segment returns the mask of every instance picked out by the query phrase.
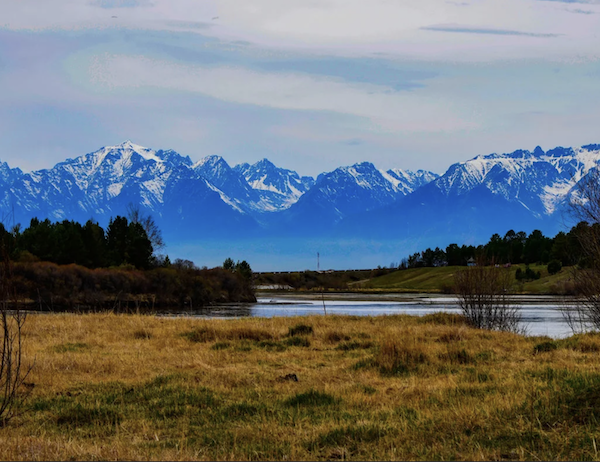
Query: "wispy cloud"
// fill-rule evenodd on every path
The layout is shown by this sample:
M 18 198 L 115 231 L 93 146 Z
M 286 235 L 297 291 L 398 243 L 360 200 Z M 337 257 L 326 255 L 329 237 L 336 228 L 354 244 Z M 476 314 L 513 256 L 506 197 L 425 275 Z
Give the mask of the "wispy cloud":
M 167 27 L 175 29 L 188 30 L 205 31 L 209 29 L 215 25 L 213 23 L 196 21 L 172 20 L 167 20 L 163 22 Z
M 441 24 L 439 25 L 435 25 L 423 27 L 420 29 L 423 30 L 441 32 L 459 33 L 480 34 L 508 36 L 538 37 L 541 38 L 551 38 L 560 36 L 562 34 L 548 33 L 538 33 L 504 29 L 484 28 L 466 26 Z
M 589 15 L 596 14 L 596 12 L 588 10 L 576 9 L 567 9 L 566 11 L 573 13 L 580 14 Z
M 539 0 L 537 1 L 549 2 L 553 2 L 571 4 L 600 4 L 600 1 L 596 0 Z
M 170 61 L 151 59 L 141 56 L 115 55 L 104 54 L 93 58 L 89 69 L 91 81 L 98 87 L 110 91 L 122 89 L 157 89 L 189 92 L 239 104 L 297 111 L 322 111 L 363 118 L 376 131 L 390 132 L 403 131 L 413 131 L 428 132 L 461 130 L 474 128 L 478 123 L 463 115 L 467 105 L 463 102 L 459 107 L 452 101 L 415 90 L 408 92 L 397 92 L 389 87 L 365 83 L 351 83 L 324 77 L 305 74 L 259 72 L 240 67 L 228 66 L 208 67 L 204 66 L 177 64 Z
M 150 7 L 154 5 L 148 0 L 95 0 L 90 2 L 91 5 L 107 9 L 120 8 Z

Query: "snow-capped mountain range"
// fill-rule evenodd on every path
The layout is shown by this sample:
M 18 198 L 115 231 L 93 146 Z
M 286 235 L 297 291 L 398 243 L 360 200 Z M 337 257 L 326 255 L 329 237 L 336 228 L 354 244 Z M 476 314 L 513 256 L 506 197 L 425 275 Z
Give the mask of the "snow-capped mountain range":
M 468 241 L 488 239 L 491 234 L 512 229 L 529 231 L 537 227 L 548 233 L 556 232 L 563 223 L 563 212 L 581 179 L 600 164 L 600 145 L 588 145 L 576 148 L 556 148 L 546 152 L 538 147 L 532 152 L 521 150 L 508 154 L 490 154 L 452 165 L 442 176 L 422 170 L 414 172 L 399 169 L 381 170 L 368 161 L 321 174 L 316 178 L 302 177 L 293 171 L 277 167 L 266 158 L 252 165 L 246 163 L 230 167 L 221 156 L 208 156 L 196 162 L 171 150 L 152 150 L 127 141 L 117 146 L 108 146 L 74 159 L 68 159 L 48 169 L 27 173 L 0 162 L 0 211 L 4 217 L 27 226 L 32 217 L 55 220 L 72 219 L 82 222 L 93 219 L 105 225 L 111 216 L 124 215 L 129 204 L 139 204 L 143 211 L 152 214 L 169 240 L 191 240 L 214 236 L 226 238 L 256 236 L 341 236 L 359 238 L 413 239 L 425 242 L 443 239 L 438 245 L 446 245 L 449 239 Z

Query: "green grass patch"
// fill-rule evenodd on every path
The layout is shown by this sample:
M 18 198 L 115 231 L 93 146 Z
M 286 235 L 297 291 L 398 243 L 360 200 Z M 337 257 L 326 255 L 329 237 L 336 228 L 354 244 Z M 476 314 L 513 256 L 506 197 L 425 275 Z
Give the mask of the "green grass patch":
M 231 343 L 229 342 L 215 342 L 211 347 L 212 350 L 222 350 L 227 349 L 231 347 Z
M 66 343 L 62 344 L 56 345 L 52 347 L 52 350 L 57 353 L 74 353 L 83 352 L 90 349 L 90 345 L 86 343 Z
M 306 338 L 304 337 L 294 336 L 288 338 L 283 341 L 284 344 L 289 346 L 304 347 L 310 347 L 310 341 Z
M 337 404 L 341 401 L 329 394 L 312 389 L 306 392 L 297 394 L 284 401 L 284 405 L 292 407 L 321 406 L 329 406 Z
M 312 335 L 314 331 L 312 326 L 304 324 L 298 324 L 298 325 L 291 327 L 289 327 L 288 336 L 293 337 L 293 336 L 308 335 Z
M 367 289 L 404 292 L 442 293 L 451 292 L 454 285 L 454 274 L 467 268 L 463 266 L 445 266 L 447 267 L 423 268 L 414 268 L 396 271 L 385 275 L 373 278 L 366 282 L 361 286 Z M 568 280 L 571 274 L 570 268 L 566 267 L 554 275 L 550 275 L 547 270 L 547 265 L 528 265 L 532 270 L 540 273 L 541 277 L 537 280 L 519 283 L 516 279 L 515 275 L 518 268 L 525 271 L 525 264 L 511 266 L 512 278 L 515 284 L 515 290 L 521 293 L 540 294 L 563 294 L 568 284 Z
M 353 425 L 337 428 L 322 434 L 313 441 L 308 444 L 308 450 L 313 451 L 326 447 L 340 447 L 347 448 L 350 453 L 358 451 L 364 444 L 377 442 L 388 434 L 387 430 L 375 424 L 367 425 Z
M 216 339 L 216 334 L 213 329 L 203 328 L 198 328 L 192 330 L 188 332 L 183 333 L 182 336 L 192 342 L 197 343 L 202 343 L 211 342 Z
M 554 341 L 545 341 L 537 344 L 536 344 L 533 349 L 535 355 L 536 354 L 553 351 L 557 349 L 558 349 L 558 343 Z

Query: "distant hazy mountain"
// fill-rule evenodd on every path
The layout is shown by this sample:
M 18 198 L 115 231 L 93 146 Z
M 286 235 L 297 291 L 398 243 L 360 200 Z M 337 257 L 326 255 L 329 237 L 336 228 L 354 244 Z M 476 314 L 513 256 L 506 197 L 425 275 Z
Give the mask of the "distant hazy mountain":
M 364 162 L 350 166 L 338 168 L 332 172 L 320 174 L 315 183 L 305 194 L 282 215 L 288 227 L 305 232 L 309 229 L 328 229 L 344 218 L 367 211 L 379 209 L 394 202 L 412 192 L 422 185 L 437 177 L 434 173 L 421 171 L 414 173 L 398 169 L 386 171 L 377 169 L 372 163 Z
M 349 235 L 356 234 L 366 236 L 408 238 L 418 236 L 422 241 L 443 243 L 447 240 L 481 242 L 495 233 L 504 233 L 510 229 L 530 231 L 537 228 L 551 235 L 564 228 L 570 220 L 567 208 L 572 194 L 576 191 L 579 181 L 600 164 L 600 145 L 588 145 L 578 148 L 556 148 L 547 152 L 538 147 L 533 152 L 519 150 L 509 154 L 480 156 L 470 160 L 452 165 L 445 174 L 425 185 L 398 201 L 382 209 L 352 217 L 340 223 L 338 232 Z
M 196 163 L 172 150 L 152 150 L 127 141 L 119 145 L 104 147 L 94 152 L 59 163 L 52 168 L 26 173 L 0 162 L 0 211 L 3 217 L 27 226 L 31 217 L 85 221 L 91 218 L 105 224 L 111 216 L 125 213 L 128 204 L 133 203 L 154 216 L 169 242 L 200 241 L 205 238 L 234 240 L 244 238 L 290 238 L 289 245 L 302 238 L 386 239 L 421 244 L 447 245 L 450 240 L 458 242 L 482 242 L 494 233 L 503 233 L 510 229 L 530 231 L 536 228 L 550 234 L 564 228 L 564 211 L 579 181 L 600 163 L 600 145 L 589 145 L 576 148 L 556 148 L 547 152 L 538 147 L 533 152 L 521 150 L 508 154 L 490 154 L 452 165 L 442 176 L 427 171 L 381 170 L 367 161 L 318 175 L 316 180 L 276 166 L 266 158 L 252 165 L 241 164 L 231 168 L 221 156 L 207 156 Z
M 233 169 L 244 177 L 246 181 L 257 193 L 261 199 L 262 210 L 266 212 L 279 211 L 288 208 L 293 204 L 314 185 L 315 181 L 312 177 L 305 176 L 301 178 L 296 172 L 277 167 L 267 159 L 264 159 L 252 165 L 245 163 L 236 165 Z

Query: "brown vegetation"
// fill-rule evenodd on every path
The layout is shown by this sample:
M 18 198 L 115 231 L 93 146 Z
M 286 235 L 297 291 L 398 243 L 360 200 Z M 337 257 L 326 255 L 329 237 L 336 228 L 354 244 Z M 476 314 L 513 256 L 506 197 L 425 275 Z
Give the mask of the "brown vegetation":
M 130 267 L 120 267 L 91 269 L 77 265 L 59 265 L 47 262 L 22 262 L 13 264 L 13 282 L 16 293 L 19 299 L 28 303 L 31 308 L 43 310 L 75 309 L 82 310 L 150 310 L 175 307 L 193 309 L 216 303 L 237 302 L 254 302 L 255 298 L 250 281 L 239 274 L 219 268 L 209 269 L 183 268 L 157 268 L 150 270 L 140 270 Z
M 598 458 L 594 437 L 598 432 L 600 377 L 597 370 L 600 336 L 582 335 L 559 341 L 473 329 L 458 315 L 355 317 L 326 316 L 294 318 L 215 320 L 107 314 L 47 314 L 30 316 L 24 334 L 27 358 L 36 357 L 36 368 L 26 384 L 33 392 L 20 409 L 28 410 L 0 431 L 0 460 L 101 460 L 115 459 L 154 460 L 436 460 L 565 460 Z

